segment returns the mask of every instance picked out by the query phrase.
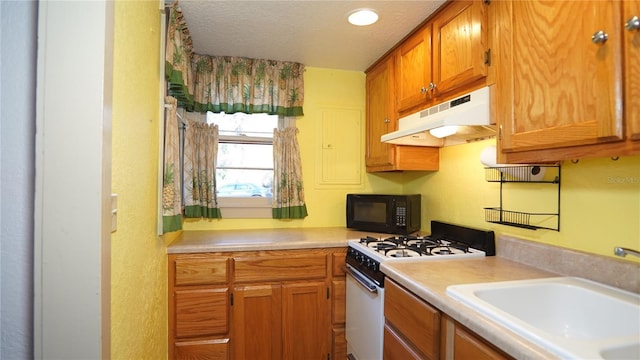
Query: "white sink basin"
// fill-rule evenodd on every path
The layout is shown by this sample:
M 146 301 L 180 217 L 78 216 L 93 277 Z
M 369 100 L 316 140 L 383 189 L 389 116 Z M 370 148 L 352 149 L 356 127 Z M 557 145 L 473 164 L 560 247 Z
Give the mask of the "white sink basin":
M 458 285 L 447 287 L 447 294 L 533 342 L 540 345 L 563 358 L 596 359 L 640 359 L 640 295 L 618 289 L 584 279 L 572 277 L 557 277 L 540 279 Z

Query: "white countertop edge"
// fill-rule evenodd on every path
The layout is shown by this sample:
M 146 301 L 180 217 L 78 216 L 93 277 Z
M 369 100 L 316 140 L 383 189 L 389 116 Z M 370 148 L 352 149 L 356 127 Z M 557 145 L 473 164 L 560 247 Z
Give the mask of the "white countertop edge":
M 383 262 L 380 269 L 390 278 L 406 288 L 425 301 L 429 303 L 443 312 L 453 319 L 457 321 L 513 357 L 520 360 L 535 359 L 560 359 L 557 355 L 551 353 L 480 313 L 470 308 L 453 298 L 447 295 L 442 296 L 419 284 L 413 281 L 404 274 L 386 266 Z

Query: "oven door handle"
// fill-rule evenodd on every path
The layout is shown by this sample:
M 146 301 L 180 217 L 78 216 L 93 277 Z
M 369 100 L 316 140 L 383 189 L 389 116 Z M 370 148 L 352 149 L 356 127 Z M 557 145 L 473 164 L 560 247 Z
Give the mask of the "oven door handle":
M 348 273 L 353 277 L 355 281 L 361 285 L 367 290 L 372 293 L 376 293 L 378 292 L 377 287 L 377 285 L 363 275 L 355 269 L 349 265 L 347 263 L 346 267 Z

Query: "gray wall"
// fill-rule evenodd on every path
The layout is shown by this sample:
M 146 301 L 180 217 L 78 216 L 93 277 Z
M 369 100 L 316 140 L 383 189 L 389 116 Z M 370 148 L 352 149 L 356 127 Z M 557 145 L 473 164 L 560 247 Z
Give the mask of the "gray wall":
M 0 187 L 0 350 L 0 359 L 12 360 L 16 359 L 29 359 L 33 357 L 33 245 L 35 114 L 37 23 L 37 3 L 33 1 L 0 1 Z

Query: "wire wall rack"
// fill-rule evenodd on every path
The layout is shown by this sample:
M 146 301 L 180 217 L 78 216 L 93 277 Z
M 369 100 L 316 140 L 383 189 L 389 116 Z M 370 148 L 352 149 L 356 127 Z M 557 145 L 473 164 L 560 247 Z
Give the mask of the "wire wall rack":
M 500 203 L 498 207 L 485 207 L 485 221 L 493 223 L 533 230 L 544 229 L 560 231 L 560 196 L 561 170 L 560 165 L 524 165 L 520 166 L 509 166 L 485 167 L 485 180 L 489 182 L 496 182 L 500 183 Z M 503 208 L 504 184 L 509 183 L 528 183 L 547 184 L 557 187 L 557 204 L 554 210 L 547 212 L 528 212 L 509 210 Z

